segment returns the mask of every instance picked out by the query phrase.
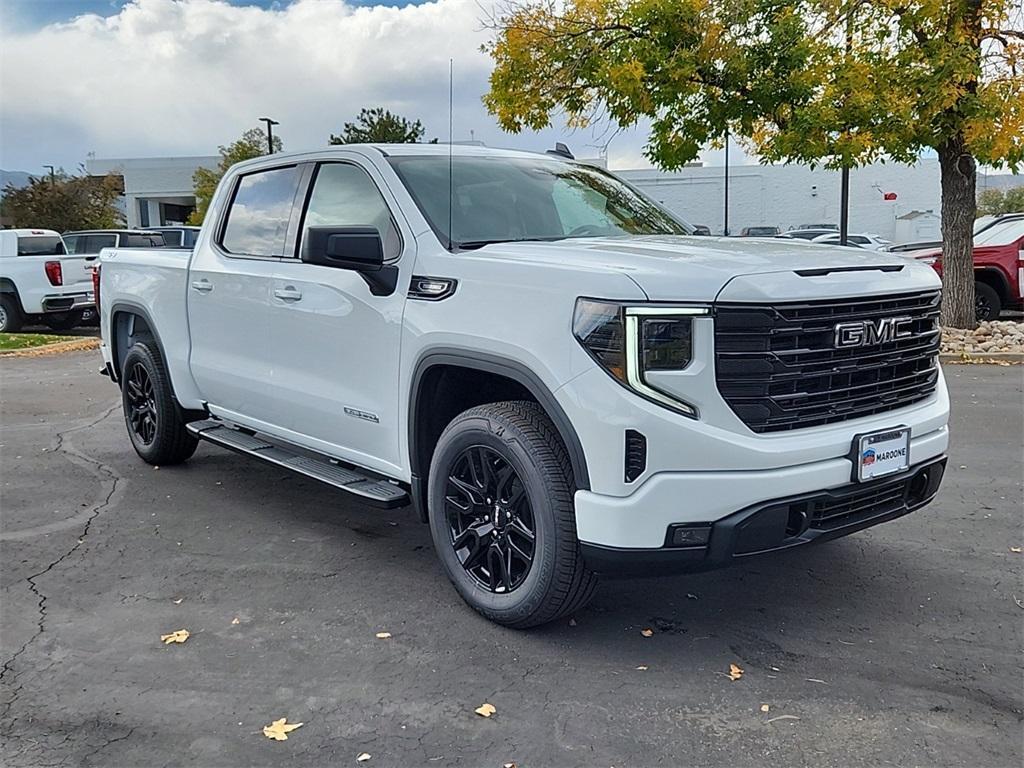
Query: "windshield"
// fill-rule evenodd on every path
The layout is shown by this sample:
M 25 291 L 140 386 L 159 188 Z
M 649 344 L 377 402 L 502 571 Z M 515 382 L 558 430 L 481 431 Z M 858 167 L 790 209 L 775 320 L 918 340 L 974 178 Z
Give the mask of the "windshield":
M 449 247 L 476 247 L 496 242 L 630 235 L 689 234 L 690 228 L 624 182 L 598 168 L 547 158 L 474 157 L 433 155 L 388 158 L 440 240 Z M 451 230 L 449 236 L 449 165 L 451 160 Z
M 63 255 L 66 253 L 63 241 L 59 236 L 19 236 L 17 239 L 17 255 L 22 256 L 45 255 Z
M 974 237 L 974 246 L 1002 246 L 1011 244 L 1024 235 L 1024 219 L 1014 219 L 992 225 Z

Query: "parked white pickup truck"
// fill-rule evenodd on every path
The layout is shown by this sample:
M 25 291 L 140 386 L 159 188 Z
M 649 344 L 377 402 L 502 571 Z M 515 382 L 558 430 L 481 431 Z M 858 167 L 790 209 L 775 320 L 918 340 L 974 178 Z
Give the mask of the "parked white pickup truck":
M 274 155 L 236 165 L 223 177 L 194 250 L 103 251 L 99 296 L 105 372 L 121 386 L 129 439 L 145 462 L 167 465 L 188 459 L 201 439 L 306 475 L 384 507 L 411 504 L 430 529 L 439 558 L 456 589 L 471 606 L 494 621 L 519 628 L 539 624 L 574 611 L 589 599 L 599 574 L 701 570 L 746 561 L 757 555 L 835 538 L 905 514 L 929 502 L 938 490 L 946 461 L 948 398 L 938 363 L 940 282 L 932 270 L 898 257 L 778 240 L 690 237 L 687 225 L 610 173 L 560 157 L 466 147 L 343 146 L 304 154 Z
M 0 231 L 0 332 L 17 332 L 27 322 L 40 322 L 55 330 L 66 330 L 75 326 L 81 321 L 84 311 L 93 306 L 93 292 L 91 262 L 96 260 L 78 256 L 68 255 L 61 236 L 55 231 L 43 229 L 11 229 Z

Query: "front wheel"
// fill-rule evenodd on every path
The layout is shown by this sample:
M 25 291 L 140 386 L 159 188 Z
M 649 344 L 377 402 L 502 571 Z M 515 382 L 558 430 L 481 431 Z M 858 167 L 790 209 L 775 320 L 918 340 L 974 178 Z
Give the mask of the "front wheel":
M 576 533 L 573 499 L 575 488 L 569 457 L 552 423 L 537 403 L 516 401 L 489 404 L 469 409 L 455 418 L 440 436 L 431 464 L 428 485 L 428 510 L 433 543 L 447 574 L 464 601 L 491 621 L 515 628 L 528 628 L 568 614 L 587 604 L 598 581 L 584 563 Z
M 129 436 L 138 455 L 150 465 L 170 465 L 184 462 L 194 453 L 198 442 L 196 437 L 187 431 L 183 412 L 174 397 L 169 378 L 160 355 L 146 342 L 139 342 L 130 348 L 125 358 L 122 373 L 122 404 Z
M 0 294 L 0 332 L 9 333 L 16 333 L 21 329 L 24 322 L 24 317 L 21 312 L 18 302 L 11 293 Z
M 985 283 L 979 282 L 975 282 L 975 291 L 976 315 L 977 321 L 989 321 L 998 319 L 1002 308 L 1002 303 L 998 292 L 991 286 Z

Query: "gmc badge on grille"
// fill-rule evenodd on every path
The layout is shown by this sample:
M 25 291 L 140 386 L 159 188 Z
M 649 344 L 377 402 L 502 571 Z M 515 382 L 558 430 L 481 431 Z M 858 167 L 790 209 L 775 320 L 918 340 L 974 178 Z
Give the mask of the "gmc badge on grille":
M 834 347 L 839 348 L 850 348 L 883 343 L 911 337 L 913 333 L 912 329 L 913 317 L 901 316 L 903 317 L 884 318 L 874 321 L 869 320 L 841 323 L 834 325 Z

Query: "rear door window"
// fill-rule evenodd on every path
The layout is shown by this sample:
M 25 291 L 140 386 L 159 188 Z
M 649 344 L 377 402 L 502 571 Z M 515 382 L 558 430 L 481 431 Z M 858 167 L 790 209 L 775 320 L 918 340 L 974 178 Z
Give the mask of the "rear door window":
M 252 173 L 241 177 L 237 184 L 235 194 L 226 215 L 226 222 L 220 244 L 230 254 L 266 257 L 280 257 L 284 255 L 289 224 L 300 177 L 299 167 L 291 166 Z
M 163 235 L 158 232 L 149 232 L 147 233 L 125 233 L 121 235 L 121 246 L 137 248 L 162 247 L 165 243 Z
M 76 253 L 89 254 L 94 254 L 105 248 L 118 246 L 116 234 L 93 234 L 81 236 L 78 245 Z
M 17 256 L 65 255 L 65 247 L 60 237 L 56 236 L 35 235 L 33 236 L 18 236 L 17 241 Z

